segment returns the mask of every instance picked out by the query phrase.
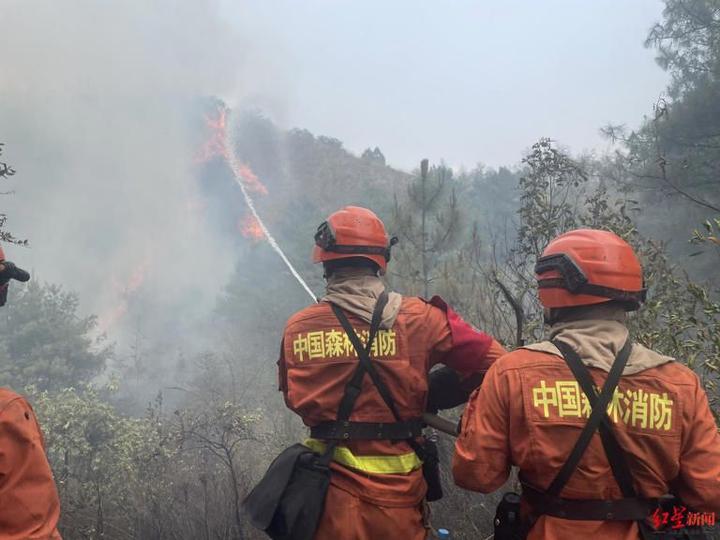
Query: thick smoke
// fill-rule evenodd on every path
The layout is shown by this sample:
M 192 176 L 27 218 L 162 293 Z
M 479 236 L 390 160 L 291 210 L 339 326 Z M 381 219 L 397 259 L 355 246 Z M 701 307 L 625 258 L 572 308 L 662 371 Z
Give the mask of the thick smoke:
M 234 230 L 222 236 L 209 227 L 196 162 L 203 136 L 199 101 L 206 96 L 222 96 L 238 103 L 245 96 L 271 93 L 274 74 L 260 67 L 277 61 L 262 62 L 262 51 L 252 50 L 239 27 L 223 20 L 221 6 L 208 2 L 147 1 L 101 2 L 92 0 L 29 2 L 4 2 L 2 13 L 3 68 L 0 72 L 0 142 L 6 142 L 4 157 L 19 171 L 11 183 L 16 193 L 3 199 L 12 232 L 30 240 L 31 249 L 9 248 L 9 256 L 34 270 L 37 279 L 61 284 L 80 294 L 82 310 L 100 315 L 101 326 L 113 338 L 121 341 L 133 324 L 176 332 L 210 311 L 235 262 L 232 250 Z

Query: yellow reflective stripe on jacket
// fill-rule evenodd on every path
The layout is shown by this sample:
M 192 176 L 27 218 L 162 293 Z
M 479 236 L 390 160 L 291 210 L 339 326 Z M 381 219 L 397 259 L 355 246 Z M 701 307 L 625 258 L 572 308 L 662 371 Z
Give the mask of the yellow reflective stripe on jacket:
M 354 455 L 350 449 L 345 447 L 336 447 L 333 456 L 334 461 L 347 467 L 366 472 L 376 474 L 406 474 L 422 467 L 422 462 L 418 457 L 414 451 L 405 454 L 397 455 L 368 455 L 358 456 Z M 323 453 L 326 447 L 325 443 L 316 439 L 308 439 L 303 443 L 317 453 Z

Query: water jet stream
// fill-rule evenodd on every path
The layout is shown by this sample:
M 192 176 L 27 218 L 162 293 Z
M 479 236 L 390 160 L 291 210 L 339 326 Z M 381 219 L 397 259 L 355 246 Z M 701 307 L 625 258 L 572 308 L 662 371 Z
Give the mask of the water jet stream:
M 246 203 L 273 250 L 277 253 L 298 282 L 316 303 L 318 299 L 305 281 L 292 264 L 283 251 L 262 220 L 248 191 L 243 181 L 243 177 L 241 165 L 235 154 L 235 145 L 230 134 L 232 130 L 226 127 L 225 132 L 225 143 L 226 159 L 240 188 Z

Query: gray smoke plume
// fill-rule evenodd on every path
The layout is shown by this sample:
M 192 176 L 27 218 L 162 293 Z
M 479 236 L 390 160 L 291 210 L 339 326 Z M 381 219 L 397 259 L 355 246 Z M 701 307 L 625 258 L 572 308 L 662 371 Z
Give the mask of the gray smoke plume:
M 198 131 L 198 101 L 204 96 L 221 96 L 237 103 L 256 95 L 273 96 L 277 74 L 265 66 L 277 65 L 276 58 L 263 63 L 263 50 L 253 50 L 240 21 L 231 25 L 224 20 L 221 3 L 169 0 L 108 2 L 92 0 L 54 1 L 4 1 L 0 39 L 4 63 L 0 74 L 0 142 L 6 142 L 5 157 L 18 171 L 11 185 L 16 194 L 2 198 L 13 232 L 30 240 L 31 249 L 9 248 L 9 257 L 35 272 L 36 278 L 61 284 L 80 294 L 82 310 L 100 315 L 101 326 L 113 339 L 121 339 L 129 326 L 133 304 L 143 304 L 142 313 L 166 330 L 188 324 L 190 318 L 209 312 L 235 261 L 232 251 L 234 230 L 220 236 L 208 228 L 197 172 L 197 158 L 204 135 Z

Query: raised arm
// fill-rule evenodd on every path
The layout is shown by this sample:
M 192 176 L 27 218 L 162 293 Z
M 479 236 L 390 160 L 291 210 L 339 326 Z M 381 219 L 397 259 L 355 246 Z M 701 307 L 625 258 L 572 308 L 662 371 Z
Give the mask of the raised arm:
M 432 365 L 439 363 L 445 366 L 431 372 L 429 378 L 429 388 L 428 411 L 435 412 L 441 409 L 453 408 L 466 402 L 471 394 L 482 382 L 486 372 L 500 356 L 506 354 L 505 349 L 491 336 L 473 327 L 465 321 L 438 296 L 431 298 L 429 305 L 436 309 L 431 309 L 430 316 L 435 322 L 428 327 L 436 329 L 430 338 L 434 340 L 430 360 Z

